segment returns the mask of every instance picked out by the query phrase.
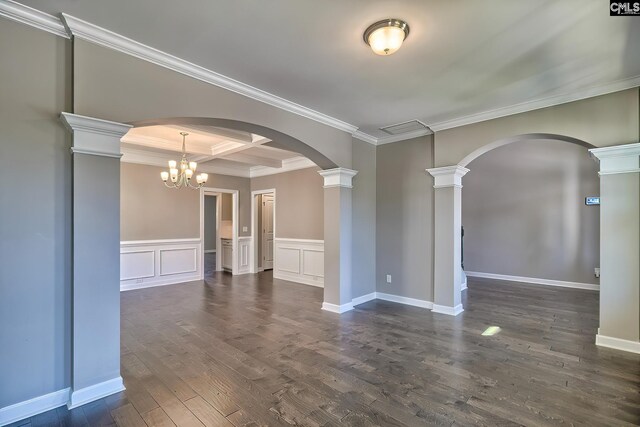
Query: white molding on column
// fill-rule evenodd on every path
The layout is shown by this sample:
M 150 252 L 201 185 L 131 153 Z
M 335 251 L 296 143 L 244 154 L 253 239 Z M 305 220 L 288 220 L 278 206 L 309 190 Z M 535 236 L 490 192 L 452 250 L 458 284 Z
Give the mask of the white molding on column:
M 77 390 L 72 391 L 67 405 L 69 410 L 102 398 L 125 390 L 122 377 L 119 377 Z
M 464 311 L 462 304 L 458 304 L 457 306 L 453 307 L 441 305 L 434 304 L 432 310 L 432 312 L 454 316 L 456 316 L 460 314 Z
M 352 178 L 359 172 L 346 168 L 338 167 L 338 168 L 323 170 L 317 172 L 324 178 L 324 188 L 341 187 L 348 188 L 352 188 Z
M 598 159 L 600 164 L 600 170 L 599 175 L 605 175 L 629 173 L 640 173 L 640 143 L 633 144 L 629 144 L 614 146 L 591 149 L 589 151 L 592 155 Z
M 455 165 L 453 166 L 449 166 L 426 169 L 426 171 L 434 177 L 434 188 L 442 188 L 451 187 L 462 188 L 462 177 L 470 170 L 459 165 Z
M 69 39 L 70 37 L 60 19 L 36 9 L 26 6 L 11 0 L 0 1 L 0 16 L 4 17 L 8 19 L 40 29 L 64 38 Z
M 640 342 L 636 341 L 626 340 L 618 338 L 596 334 L 596 345 L 603 347 L 640 354 Z
M 8 406 L 0 408 L 0 426 L 8 425 L 14 422 L 28 418 L 36 415 L 65 405 L 69 402 L 70 389 L 67 388 L 40 396 Z
M 322 310 L 340 314 L 354 309 L 354 306 L 352 302 L 347 303 L 340 305 L 330 303 L 326 302 L 323 302 L 322 306 Z
M 120 139 L 133 127 L 130 125 L 84 116 L 63 112 L 60 117 L 66 127 L 73 135 L 73 145 L 71 149 L 73 153 L 87 154 L 100 156 L 120 158 L 122 155 L 120 151 Z

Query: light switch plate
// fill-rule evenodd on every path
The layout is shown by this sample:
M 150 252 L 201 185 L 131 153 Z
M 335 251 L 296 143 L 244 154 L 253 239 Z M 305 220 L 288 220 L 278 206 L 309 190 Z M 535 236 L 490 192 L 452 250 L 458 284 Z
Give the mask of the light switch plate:
M 386 275 L 386 279 L 387 283 L 392 283 L 392 279 L 391 275 Z
M 247 232 L 248 231 L 248 227 L 247 226 L 243 226 L 242 229 L 243 232 Z
M 596 268 L 594 269 L 595 277 L 598 278 L 600 277 L 600 268 Z

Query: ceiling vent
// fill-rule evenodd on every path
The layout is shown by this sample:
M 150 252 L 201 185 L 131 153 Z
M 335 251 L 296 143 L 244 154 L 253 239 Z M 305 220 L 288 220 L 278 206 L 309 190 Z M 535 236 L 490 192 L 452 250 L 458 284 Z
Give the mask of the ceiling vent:
M 379 129 L 391 135 L 398 135 L 407 133 L 412 132 L 416 132 L 424 130 L 429 130 L 428 126 L 422 122 L 418 120 L 413 120 L 409 121 L 382 127 Z

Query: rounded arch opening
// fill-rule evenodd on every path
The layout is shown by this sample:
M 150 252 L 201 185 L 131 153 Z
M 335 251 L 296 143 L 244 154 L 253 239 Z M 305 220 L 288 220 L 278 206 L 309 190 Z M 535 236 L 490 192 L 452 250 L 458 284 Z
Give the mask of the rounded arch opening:
M 553 140 L 562 141 L 582 146 L 588 149 L 595 148 L 595 146 L 585 141 L 568 136 L 555 134 L 539 133 L 531 133 L 512 136 L 500 139 L 485 145 L 475 150 L 462 159 L 459 163 L 460 166 L 465 167 L 471 162 L 477 158 L 490 151 L 509 144 L 517 142 L 537 140 Z
M 263 126 L 247 122 L 229 119 L 201 117 L 174 117 L 170 118 L 152 119 L 130 123 L 135 127 L 141 127 L 163 125 L 191 125 L 210 126 L 237 130 L 257 134 L 269 139 L 273 142 L 269 144 L 274 147 L 296 152 L 306 157 L 322 169 L 330 169 L 338 167 L 334 162 L 312 147 L 297 139 L 277 130 Z

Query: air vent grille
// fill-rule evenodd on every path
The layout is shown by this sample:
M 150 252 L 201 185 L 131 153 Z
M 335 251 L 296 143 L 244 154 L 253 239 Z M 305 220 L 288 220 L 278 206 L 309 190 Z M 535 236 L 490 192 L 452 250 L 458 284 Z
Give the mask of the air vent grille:
M 428 128 L 425 124 L 418 120 L 413 120 L 409 121 L 382 127 L 379 129 L 391 135 L 398 135 L 421 130 L 428 129 Z

